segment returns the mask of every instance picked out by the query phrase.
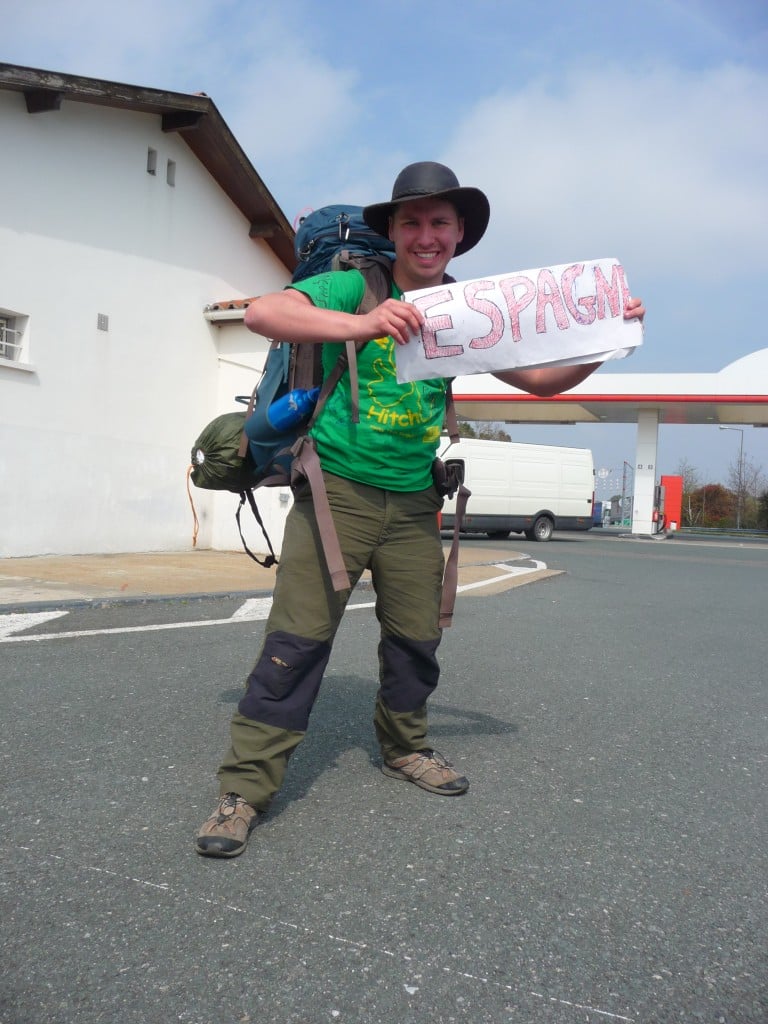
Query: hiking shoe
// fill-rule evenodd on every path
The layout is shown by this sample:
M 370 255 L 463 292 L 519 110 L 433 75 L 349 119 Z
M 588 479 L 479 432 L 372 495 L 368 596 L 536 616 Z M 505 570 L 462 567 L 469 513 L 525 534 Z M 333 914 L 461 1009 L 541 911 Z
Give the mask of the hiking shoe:
M 441 795 L 458 795 L 464 793 L 469 787 L 469 780 L 458 773 L 455 769 L 441 754 L 431 749 L 426 749 L 383 763 L 382 772 L 388 777 L 410 782 L 430 792 Z
M 247 845 L 250 833 L 257 824 L 259 819 L 258 812 L 236 793 L 227 793 L 220 801 L 215 811 L 203 824 L 196 838 L 196 851 L 201 855 L 213 857 L 234 857 L 243 852 Z

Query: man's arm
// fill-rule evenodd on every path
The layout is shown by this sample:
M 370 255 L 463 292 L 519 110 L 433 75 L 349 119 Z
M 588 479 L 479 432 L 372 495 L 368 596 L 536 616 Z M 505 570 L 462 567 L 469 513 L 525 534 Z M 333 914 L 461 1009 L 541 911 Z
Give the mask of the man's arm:
M 516 370 L 496 371 L 492 375 L 507 384 L 540 397 L 550 397 L 571 389 L 591 374 L 602 364 L 598 362 L 587 364 L 580 364 L 572 366 L 548 367 L 526 370 Z
M 405 344 L 412 333 L 417 333 L 423 320 L 421 312 L 410 304 L 390 298 L 364 316 L 315 306 L 306 294 L 290 287 L 284 291 L 267 294 L 256 298 L 247 307 L 244 319 L 247 328 L 268 338 L 306 343 L 366 341 L 391 335 L 398 344 Z
M 525 370 L 510 370 L 498 371 L 492 374 L 503 382 L 532 394 L 542 397 L 550 397 L 571 389 L 591 374 L 602 364 L 597 362 L 585 364 Z M 645 312 L 641 298 L 628 299 L 623 315 L 625 320 L 638 319 L 642 322 Z

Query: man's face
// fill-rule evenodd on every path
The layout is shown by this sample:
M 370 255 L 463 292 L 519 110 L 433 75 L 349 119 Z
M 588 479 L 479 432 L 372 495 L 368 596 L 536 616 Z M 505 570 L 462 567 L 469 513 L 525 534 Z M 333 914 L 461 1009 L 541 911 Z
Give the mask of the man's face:
M 390 220 L 389 236 L 396 250 L 395 278 L 402 291 L 427 287 L 441 283 L 447 266 L 463 236 L 464 230 L 463 222 L 452 203 L 438 199 L 419 199 L 399 204 Z

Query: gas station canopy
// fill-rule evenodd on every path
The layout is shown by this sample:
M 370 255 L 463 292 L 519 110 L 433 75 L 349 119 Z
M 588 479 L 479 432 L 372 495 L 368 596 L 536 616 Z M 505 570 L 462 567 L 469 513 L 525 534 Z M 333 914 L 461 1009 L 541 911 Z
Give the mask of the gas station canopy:
M 489 374 L 457 377 L 452 387 L 457 414 L 465 419 L 533 424 L 638 423 L 635 467 L 635 491 L 632 515 L 632 533 L 653 534 L 653 504 L 659 424 L 747 425 L 768 428 L 768 394 L 758 392 L 768 387 L 768 352 L 766 348 L 739 359 L 716 373 L 630 374 L 596 373 L 567 393 L 547 398 L 539 398 L 509 387 Z
M 593 375 L 567 393 L 548 398 L 540 398 L 511 388 L 488 374 L 460 377 L 455 380 L 453 390 L 458 415 L 466 419 L 525 423 L 569 424 L 578 423 L 636 423 L 641 410 L 653 410 L 659 424 L 708 424 L 768 426 L 768 394 L 758 394 L 756 388 L 768 388 L 768 348 L 743 357 L 717 373 L 681 374 L 629 374 L 601 373 Z

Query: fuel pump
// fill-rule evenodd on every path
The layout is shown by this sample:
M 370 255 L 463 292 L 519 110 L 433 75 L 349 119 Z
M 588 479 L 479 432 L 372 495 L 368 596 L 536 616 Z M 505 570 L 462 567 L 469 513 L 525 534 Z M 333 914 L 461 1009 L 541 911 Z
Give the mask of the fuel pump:
M 665 498 L 666 489 L 664 485 L 659 484 L 654 486 L 654 493 L 652 519 L 653 527 L 655 533 L 661 532 L 665 529 L 666 523 L 664 514 Z

